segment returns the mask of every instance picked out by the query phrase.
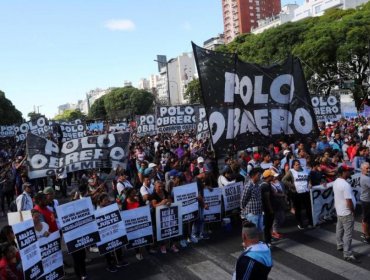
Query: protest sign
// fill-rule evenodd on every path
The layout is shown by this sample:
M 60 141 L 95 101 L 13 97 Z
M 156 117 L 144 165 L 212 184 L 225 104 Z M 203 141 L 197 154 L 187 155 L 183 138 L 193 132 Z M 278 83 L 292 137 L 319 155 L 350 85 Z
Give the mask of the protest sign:
M 191 183 L 189 184 L 175 187 L 173 190 L 174 201 L 175 203 L 179 203 L 181 206 L 182 221 L 185 222 L 189 222 L 194 220 L 198 218 L 199 213 L 198 193 L 197 184 L 195 183 Z
M 156 227 L 157 241 L 159 241 L 171 238 L 182 235 L 182 216 L 180 213 L 180 208 L 181 208 L 180 204 L 171 204 L 171 206 L 162 205 L 155 208 L 156 214 Z
M 46 137 L 49 132 L 50 132 L 50 128 L 48 120 L 46 117 L 39 117 L 38 119 L 26 122 L 21 124 L 14 129 L 16 134 L 16 141 L 19 142 L 25 140 L 27 135 L 30 134 L 37 135 L 41 137 Z
M 58 206 L 56 209 L 58 220 L 62 230 L 64 239 L 69 253 L 71 253 L 92 245 L 100 241 L 100 237 L 97 223 L 95 222 L 94 209 L 90 196 Z
M 29 168 L 28 176 L 31 178 L 36 178 L 49 176 L 53 176 L 59 173 L 70 172 L 87 169 L 104 168 L 115 168 L 122 165 L 125 169 L 128 151 L 130 132 L 119 133 L 90 136 L 71 140 L 66 142 L 60 147 L 54 142 L 29 133 L 27 139 L 27 152 L 28 156 L 27 160 Z
M 329 95 L 311 95 L 311 101 L 313 108 L 317 121 L 326 121 L 324 122 L 336 121 L 340 119 L 341 117 L 341 110 L 340 97 L 339 93 L 336 94 L 332 93 Z
M 213 222 L 217 222 L 221 221 L 221 204 L 222 204 L 221 200 L 222 192 L 221 188 L 214 188 L 212 189 L 205 189 L 204 192 L 204 204 L 208 206 L 208 209 L 204 209 L 204 221 L 207 223 Z
M 157 107 L 157 116 L 156 120 L 157 128 L 157 133 L 164 133 L 180 131 L 184 131 L 188 130 L 195 129 L 197 124 L 196 118 L 197 108 L 191 105 L 181 105 L 177 106 L 161 106 Z
M 146 206 L 124 211 L 121 212 L 121 216 L 126 228 L 128 243 L 126 246 L 127 249 L 131 249 L 140 247 L 148 245 L 153 243 L 153 230 L 151 217 L 150 210 L 149 206 Z
M 95 219 L 99 229 L 99 233 L 101 241 L 97 243 L 97 246 L 101 255 L 102 255 L 124 246 L 128 242 L 127 237 L 125 226 L 120 214 L 117 202 L 111 205 L 95 210 Z
M 151 114 L 146 115 L 136 116 L 136 122 L 137 132 L 137 136 L 141 137 L 144 136 L 149 135 L 153 135 L 157 133 L 156 123 L 156 119 L 155 115 Z
M 28 220 L 32 219 L 32 215 L 30 210 L 26 210 L 28 211 L 9 212 L 7 214 L 8 220 L 8 224 L 12 226 L 13 225 L 22 222 L 26 220 Z
M 59 231 L 52 233 L 47 237 L 39 238 L 39 246 L 40 248 L 44 273 L 39 279 L 44 280 L 51 280 L 49 279 L 57 280 L 63 278 L 64 276 L 63 256 L 61 248 L 61 240 Z
M 224 204 L 225 213 L 225 217 L 231 214 L 236 210 L 240 210 L 241 191 L 243 187 L 243 183 L 241 182 L 236 182 L 222 187 L 222 192 Z
M 35 231 L 34 226 L 33 220 L 31 219 L 14 225 L 12 226 L 15 237 L 17 241 L 19 251 L 22 262 L 22 267 L 25 279 L 31 280 L 36 279 L 43 274 L 43 269 L 40 250 Z
M 303 71 L 299 60 L 294 58 L 290 57 L 282 64 L 269 67 L 263 67 L 241 61 L 235 53 L 223 53 L 201 48 L 193 44 L 193 50 L 196 61 L 203 98 L 208 120 L 213 146 L 217 155 L 226 155 L 230 146 L 234 146 L 236 150 L 242 150 L 246 147 L 259 146 L 273 142 L 284 136 L 292 136 L 299 138 L 313 137 L 318 134 L 318 129 Z
M 329 220 L 333 219 L 336 215 L 334 201 L 333 182 L 326 185 L 327 186 L 321 185 L 312 187 L 310 190 L 311 204 L 312 210 L 313 224 L 316 225 L 321 223 L 329 219 Z M 358 205 L 360 201 L 361 186 L 359 185 L 360 173 L 353 174 L 349 182 L 351 185 L 353 194 Z
M 206 111 L 204 107 L 199 107 L 197 119 L 198 120 L 197 127 L 197 134 L 196 136 L 197 140 L 204 140 L 209 138 L 209 131 L 208 122 L 206 116 Z
M 6 126 L 2 125 L 1 127 L 0 125 L 0 138 L 7 137 L 14 137 L 15 135 L 15 125 L 10 125 Z

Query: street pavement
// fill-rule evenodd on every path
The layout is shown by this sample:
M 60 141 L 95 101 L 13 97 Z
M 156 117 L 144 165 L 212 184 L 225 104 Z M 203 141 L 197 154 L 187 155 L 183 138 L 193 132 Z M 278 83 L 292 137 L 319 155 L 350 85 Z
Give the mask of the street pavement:
M 212 233 L 209 240 L 202 240 L 197 244 L 189 244 L 188 248 L 181 249 L 179 253 L 173 253 L 168 250 L 166 254 L 157 253 L 153 254 L 144 253 L 144 260 L 138 261 L 135 257 L 135 251 L 124 251 L 125 260 L 131 263 L 126 267 L 121 268 L 115 273 L 111 273 L 106 270 L 105 258 L 96 253 L 87 252 L 87 256 L 90 260 L 87 266 L 89 279 L 112 279 L 169 280 L 202 279 L 208 280 L 231 279 L 236 261 L 241 252 L 241 230 L 240 225 L 234 224 L 231 231 L 227 231 L 220 226 L 212 228 Z M 361 230 L 360 215 L 357 213 L 353 241 L 353 249 L 361 263 L 353 264 L 343 260 L 342 253 L 336 250 L 335 233 L 335 222 L 329 222 L 313 229 L 300 230 L 296 227 L 293 215 L 289 214 L 283 231 L 285 239 L 273 243 L 272 251 L 274 266 L 268 278 L 273 280 L 314 279 L 336 280 L 345 279 L 366 280 L 370 279 L 370 245 L 361 242 Z M 66 279 L 74 279 L 71 257 L 64 251 L 66 263 Z M 7 224 L 6 217 L 0 217 L 0 226 Z
M 241 246 L 240 227 L 235 225 L 230 233 L 221 227 L 214 229 L 210 240 L 203 240 L 196 244 L 190 244 L 188 248 L 182 250 L 178 253 L 167 252 L 167 254 L 144 254 L 144 260 L 140 261 L 136 260 L 134 251 L 125 252 L 125 260 L 131 262 L 129 266 L 120 269 L 115 273 L 106 272 L 105 259 L 96 253 L 88 253 L 88 257 L 92 259 L 87 267 L 89 279 L 102 279 L 107 276 L 111 280 L 115 279 L 168 280 L 202 279 L 206 280 L 231 279 L 236 261 L 241 252 Z M 333 222 L 322 225 L 314 229 L 300 230 L 296 227 L 292 216 L 288 216 L 288 225 L 284 230 L 286 238 L 274 243 L 272 250 L 274 265 L 268 279 L 280 280 L 315 279 L 337 280 L 342 279 L 352 279 L 361 280 L 370 279 L 370 245 L 362 243 L 360 236 L 361 227 L 359 216 L 356 222 L 353 243 L 353 249 L 362 263 L 354 264 L 342 260 L 342 252 L 336 251 L 335 234 L 335 223 Z M 67 268 L 67 279 L 74 279 L 72 268 Z M 71 263 L 70 259 L 66 260 Z

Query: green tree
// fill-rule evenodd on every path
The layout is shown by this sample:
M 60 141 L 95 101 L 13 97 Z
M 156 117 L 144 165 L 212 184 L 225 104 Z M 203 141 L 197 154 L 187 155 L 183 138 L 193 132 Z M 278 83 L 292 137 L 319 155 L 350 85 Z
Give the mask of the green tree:
M 79 109 L 75 109 L 77 110 L 66 110 L 62 113 L 58 115 L 53 118 L 54 120 L 65 121 L 72 121 L 76 119 L 85 119 L 86 117 L 86 115 L 82 113 Z
M 128 86 L 130 87 L 114 88 L 111 92 L 105 95 L 104 102 L 104 106 L 107 113 L 107 118 L 114 120 L 126 118 L 131 118 L 137 115 L 144 114 L 148 113 L 151 109 L 153 105 L 155 98 L 153 94 L 149 92 L 144 90 L 140 90 L 136 88 Z
M 297 22 L 290 22 L 274 28 L 269 29 L 259 35 L 245 34 L 239 36 L 232 42 L 226 46 L 218 48 L 217 50 L 237 53 L 242 60 L 263 65 L 269 65 L 283 61 L 290 53 L 301 59 L 306 78 L 310 83 L 312 92 L 319 90 L 329 93 L 332 86 L 338 85 L 344 80 L 351 80 L 354 84 L 353 94 L 356 105 L 359 107 L 363 98 L 367 95 L 369 88 L 368 82 L 370 43 L 369 35 L 370 31 L 370 2 L 358 8 L 345 10 L 337 9 L 330 9 L 321 17 L 308 18 Z
M 102 96 L 93 103 L 89 111 L 88 117 L 91 119 L 106 119 L 107 115 L 107 114 L 104 103 L 104 97 L 106 96 Z
M 23 122 L 22 113 L 18 110 L 17 110 L 10 100 L 5 97 L 5 93 L 2 91 L 0 91 L 0 125 L 10 125 Z
M 34 112 L 29 112 L 27 116 L 28 116 L 30 120 L 38 119 L 39 117 L 43 116 L 42 114 Z
M 189 104 L 199 104 L 199 103 L 203 104 L 203 100 L 201 97 L 201 91 L 199 79 L 195 79 L 188 83 L 188 85 L 186 91 L 184 95 L 185 99 L 187 99 L 189 100 Z

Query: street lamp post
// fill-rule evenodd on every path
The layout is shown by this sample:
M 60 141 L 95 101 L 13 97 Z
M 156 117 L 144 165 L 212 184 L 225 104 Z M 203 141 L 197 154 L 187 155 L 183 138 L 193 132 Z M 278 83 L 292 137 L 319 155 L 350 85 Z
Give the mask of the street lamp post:
M 170 88 L 169 78 L 168 63 L 167 61 L 163 61 L 153 60 L 156 62 L 165 64 L 166 69 L 167 85 L 167 91 L 168 105 L 171 105 Z

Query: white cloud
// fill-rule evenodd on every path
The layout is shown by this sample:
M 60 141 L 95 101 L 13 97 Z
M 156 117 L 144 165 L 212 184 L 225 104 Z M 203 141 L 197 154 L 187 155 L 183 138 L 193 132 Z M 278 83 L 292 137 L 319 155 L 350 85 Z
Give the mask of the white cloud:
M 126 19 L 113 19 L 107 21 L 104 26 L 110 30 L 115 31 L 132 31 L 135 29 L 135 25 L 133 21 Z
M 191 24 L 188 22 L 186 22 L 182 24 L 182 28 L 187 31 L 190 31 L 192 28 Z

